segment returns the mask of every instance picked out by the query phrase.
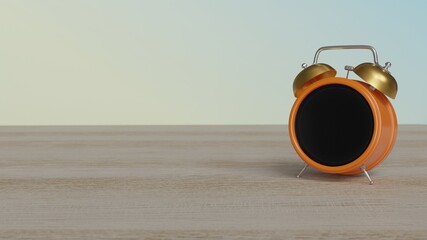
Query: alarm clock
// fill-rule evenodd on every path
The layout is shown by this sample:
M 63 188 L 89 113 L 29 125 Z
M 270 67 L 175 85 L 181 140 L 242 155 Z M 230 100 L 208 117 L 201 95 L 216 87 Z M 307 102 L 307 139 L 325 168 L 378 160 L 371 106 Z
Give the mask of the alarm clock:
M 296 77 L 293 83 L 293 91 L 296 98 L 289 116 L 289 133 L 291 142 L 296 152 L 306 164 L 296 177 L 299 178 L 308 166 L 327 173 L 346 175 L 365 174 L 371 185 L 373 181 L 368 172 L 382 162 L 390 153 L 394 145 L 397 134 L 397 120 L 395 112 L 389 98 L 394 99 L 397 93 L 398 86 L 396 81 L 389 71 L 390 63 L 386 62 L 384 66 L 379 65 L 377 51 L 372 46 L 364 45 L 345 45 L 341 46 L 327 46 L 319 48 L 315 54 L 313 64 L 309 66 L 302 64 L 303 69 Z M 345 66 L 347 77 L 337 77 L 335 69 L 327 64 L 318 62 L 319 54 L 326 50 L 346 50 L 351 49 L 371 50 L 373 57 L 373 62 L 365 62 L 355 67 Z M 355 73 L 360 79 L 349 79 L 349 72 Z

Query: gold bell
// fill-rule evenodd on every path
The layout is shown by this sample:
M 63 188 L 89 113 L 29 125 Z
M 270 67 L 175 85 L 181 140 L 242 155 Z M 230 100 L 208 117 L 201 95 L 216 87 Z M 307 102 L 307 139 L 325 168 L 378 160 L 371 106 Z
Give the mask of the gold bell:
M 354 68 L 352 71 L 369 84 L 390 98 L 395 99 L 398 89 L 397 81 L 394 78 L 389 72 L 388 69 L 391 65 L 388 61 L 384 67 L 383 67 L 378 64 L 374 63 L 370 63 L 366 62 L 368 63 L 363 63 Z
M 313 82 L 321 79 L 330 77 L 334 77 L 337 73 L 335 69 L 328 65 L 323 63 L 317 63 L 307 67 L 306 63 L 301 66 L 304 68 L 296 77 L 293 84 L 293 91 L 295 96 L 297 97 L 300 90 L 304 89 L 305 86 L 308 85 Z

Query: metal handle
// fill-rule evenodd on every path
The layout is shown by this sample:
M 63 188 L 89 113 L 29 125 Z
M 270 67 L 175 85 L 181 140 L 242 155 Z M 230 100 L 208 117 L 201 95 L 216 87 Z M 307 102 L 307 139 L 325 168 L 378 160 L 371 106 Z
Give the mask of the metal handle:
M 378 61 L 378 57 L 377 52 L 374 47 L 367 45 L 339 45 L 335 46 L 325 46 L 318 49 L 315 54 L 313 64 L 317 64 L 319 55 L 320 53 L 321 52 L 325 50 L 340 50 L 355 49 L 370 50 L 373 54 L 374 62 L 375 64 L 379 64 Z

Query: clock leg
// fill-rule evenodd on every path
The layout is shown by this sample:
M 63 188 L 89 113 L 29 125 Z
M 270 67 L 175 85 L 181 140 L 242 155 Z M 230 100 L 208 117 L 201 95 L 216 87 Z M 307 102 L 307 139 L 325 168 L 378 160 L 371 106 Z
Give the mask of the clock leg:
M 305 164 L 301 171 L 299 173 L 296 177 L 299 178 L 300 178 L 300 177 L 305 171 L 309 165 L 307 164 Z
M 364 165 L 359 168 L 364 172 L 364 173 L 368 179 L 369 180 L 369 184 L 372 185 L 374 182 L 371 178 L 369 174 L 366 170 L 366 168 Z

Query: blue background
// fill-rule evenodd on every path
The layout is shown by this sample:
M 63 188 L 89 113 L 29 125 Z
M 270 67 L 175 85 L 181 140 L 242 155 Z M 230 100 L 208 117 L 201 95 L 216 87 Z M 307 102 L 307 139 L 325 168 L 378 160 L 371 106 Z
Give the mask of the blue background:
M 48 0 L 30 1 L 0 0 L 0 125 L 181 124 L 287 124 L 289 112 L 293 102 L 292 83 L 303 62 L 311 63 L 315 52 L 320 46 L 343 44 L 369 44 L 377 48 L 380 63 L 392 62 L 391 72 L 399 83 L 399 93 L 393 102 L 400 124 L 426 124 L 427 120 L 425 93 L 427 89 L 425 73 L 427 6 L 425 1 L 254 1 L 220 0 L 144 1 L 78 0 L 58 1 Z M 321 53 L 320 59 L 339 70 L 338 76 L 345 76 L 344 66 L 370 61 L 372 57 L 369 51 L 334 51 Z

